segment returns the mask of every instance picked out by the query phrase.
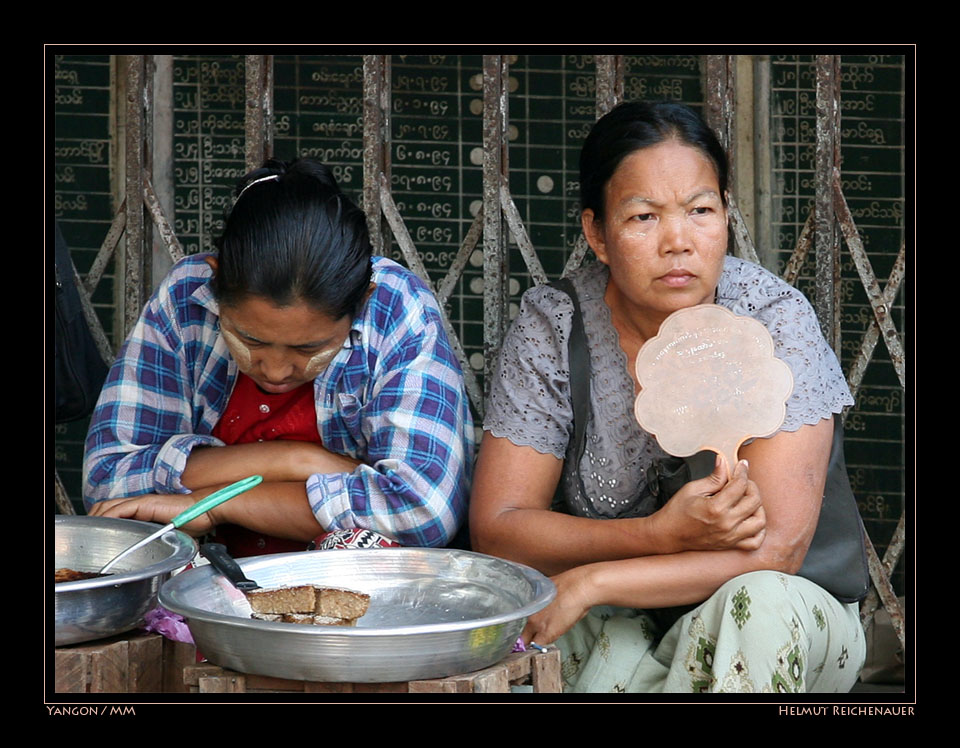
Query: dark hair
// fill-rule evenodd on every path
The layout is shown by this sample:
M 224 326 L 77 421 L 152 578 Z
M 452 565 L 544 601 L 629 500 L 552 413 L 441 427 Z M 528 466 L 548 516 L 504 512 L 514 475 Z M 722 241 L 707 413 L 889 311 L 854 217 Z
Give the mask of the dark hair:
M 728 174 L 728 163 L 726 155 L 716 136 L 696 112 L 686 105 L 673 102 L 629 102 L 620 104 L 597 121 L 589 133 L 580 154 L 580 176 L 581 210 L 591 209 L 599 221 L 604 217 L 604 189 L 624 158 L 637 151 L 674 138 L 702 152 L 712 162 L 717 175 L 721 199 L 725 205 Z
M 218 268 L 211 285 L 220 304 L 233 305 L 250 295 L 261 296 L 281 307 L 302 301 L 336 319 L 357 311 L 370 282 L 372 249 L 364 213 L 341 192 L 329 168 L 316 160 L 303 158 L 289 163 L 271 159 L 239 180 L 235 191 L 236 201 L 226 220 L 224 231 L 218 242 Z

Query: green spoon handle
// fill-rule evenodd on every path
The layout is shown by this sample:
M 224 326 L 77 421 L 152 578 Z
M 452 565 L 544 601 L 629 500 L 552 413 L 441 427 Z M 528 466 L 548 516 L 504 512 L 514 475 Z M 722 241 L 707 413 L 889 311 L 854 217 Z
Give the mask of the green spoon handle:
M 218 490 L 175 517 L 171 522 L 174 527 L 178 528 L 213 508 L 261 483 L 263 479 L 261 475 L 255 475 L 237 482 Z

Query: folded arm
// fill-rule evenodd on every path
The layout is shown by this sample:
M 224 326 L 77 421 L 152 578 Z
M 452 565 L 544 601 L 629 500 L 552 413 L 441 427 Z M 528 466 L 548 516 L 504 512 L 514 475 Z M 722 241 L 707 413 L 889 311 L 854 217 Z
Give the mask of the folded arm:
M 218 524 L 227 523 L 239 525 L 259 533 L 295 540 L 310 541 L 324 531 L 310 510 L 303 482 L 273 482 L 264 483 L 220 505 L 184 526 L 184 530 L 196 536 L 205 534 Z M 188 494 L 148 494 L 129 498 L 113 499 L 98 502 L 91 507 L 89 515 L 135 519 L 166 524 L 179 514 L 224 485 L 203 487 Z
M 509 558 L 553 574 L 586 564 L 654 555 L 672 554 L 686 550 L 755 549 L 762 543 L 765 532 L 765 514 L 755 485 L 748 480 L 745 466 L 738 467 L 733 480 L 727 483 L 725 462 L 718 461 L 711 476 L 688 484 L 659 511 L 649 517 L 597 520 L 548 510 L 561 476 L 562 461 L 552 456 L 486 433 L 478 461 L 471 503 L 471 530 L 474 549 Z M 512 481 L 505 476 L 523 476 Z
M 261 475 L 266 483 L 274 482 L 297 481 L 305 483 L 310 476 L 319 473 L 353 472 L 361 463 L 359 459 L 333 453 L 317 443 L 291 440 L 278 440 L 216 447 L 195 447 L 187 460 L 181 479 L 182 484 L 191 490 L 217 485 L 228 484 L 252 475 Z
M 382 361 L 368 400 L 341 398 L 338 415 L 348 432 L 326 435 L 323 442 L 336 451 L 362 450 L 364 460 L 351 472 L 317 472 L 307 479 L 307 489 L 313 513 L 324 526 L 370 528 L 411 546 L 444 546 L 451 540 L 465 517 L 473 458 L 473 425 L 460 368 L 442 329 L 438 323 L 428 325 L 418 335 L 409 337 Z
M 696 603 L 705 599 L 730 578 L 755 570 L 771 570 L 795 573 L 799 570 L 814 533 L 819 513 L 832 439 L 832 417 L 813 425 L 805 425 L 795 432 L 781 432 L 768 439 L 759 439 L 741 449 L 740 456 L 749 460 L 750 476 L 761 494 L 766 516 L 766 532 L 762 543 L 754 550 L 689 551 L 670 555 L 658 555 L 615 561 L 602 561 L 573 568 L 555 578 L 559 592 L 556 602 L 530 620 L 523 637 L 545 643 L 554 640 L 568 629 L 593 606 L 605 604 L 639 608 L 653 608 Z

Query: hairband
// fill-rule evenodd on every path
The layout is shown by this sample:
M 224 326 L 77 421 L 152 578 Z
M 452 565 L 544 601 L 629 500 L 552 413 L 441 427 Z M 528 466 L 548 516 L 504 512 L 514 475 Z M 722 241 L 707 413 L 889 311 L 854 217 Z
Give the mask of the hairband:
M 276 174 L 272 174 L 267 176 L 261 177 L 254 180 L 245 185 L 238 195 L 235 202 L 239 200 L 246 191 L 251 187 L 259 183 L 271 180 L 280 180 L 280 175 Z

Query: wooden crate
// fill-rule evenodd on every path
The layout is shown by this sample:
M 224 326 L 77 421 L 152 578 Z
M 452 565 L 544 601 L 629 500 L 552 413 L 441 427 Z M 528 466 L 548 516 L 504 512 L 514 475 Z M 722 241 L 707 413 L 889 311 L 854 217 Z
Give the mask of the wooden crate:
M 551 647 L 545 652 L 512 653 L 498 664 L 480 671 L 438 679 L 388 683 L 330 683 L 303 681 L 240 673 L 209 664 L 188 665 L 183 672 L 184 683 L 192 693 L 458 693 L 510 693 L 512 685 L 532 685 L 533 693 L 561 693 L 560 651 Z
M 56 693 L 141 693 L 186 692 L 181 675 L 185 666 L 196 662 L 196 651 L 193 646 L 170 641 L 157 634 L 133 631 L 106 639 L 54 649 L 55 667 L 54 689 Z

